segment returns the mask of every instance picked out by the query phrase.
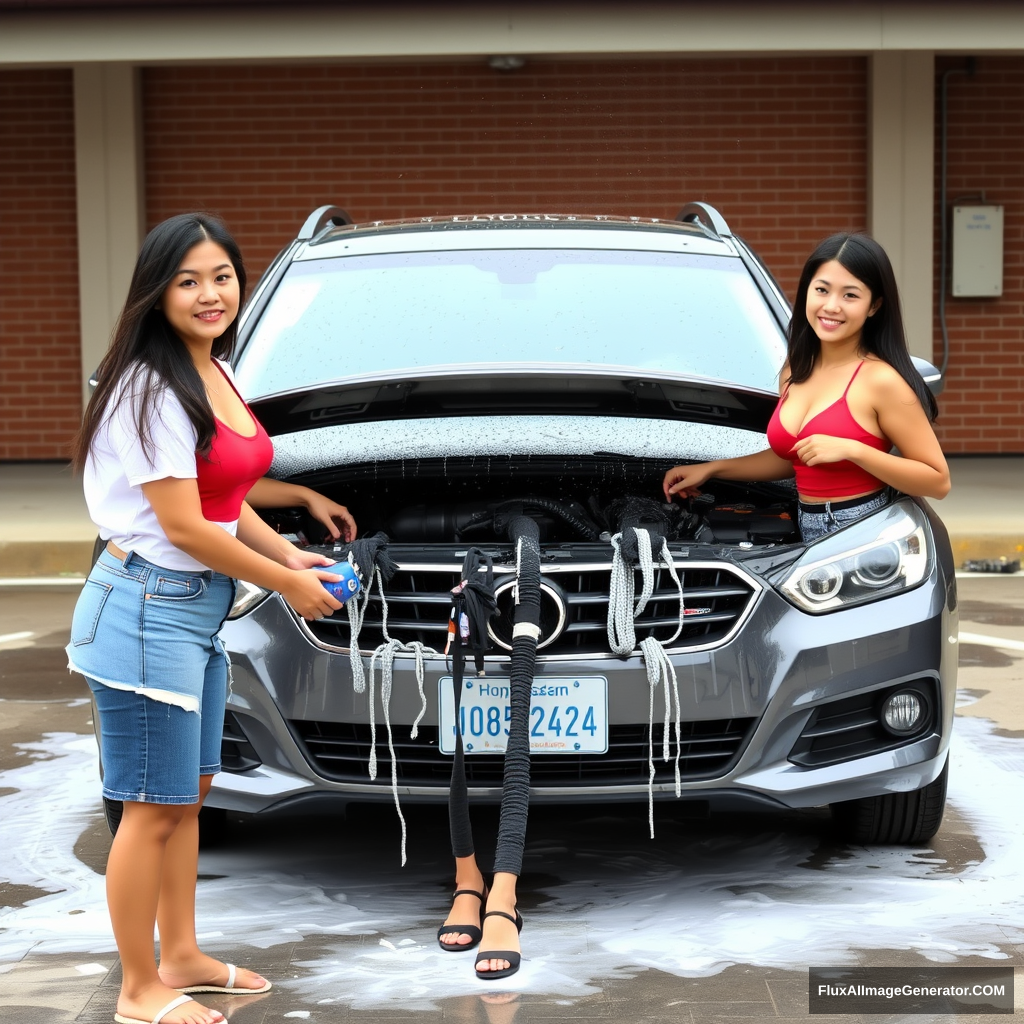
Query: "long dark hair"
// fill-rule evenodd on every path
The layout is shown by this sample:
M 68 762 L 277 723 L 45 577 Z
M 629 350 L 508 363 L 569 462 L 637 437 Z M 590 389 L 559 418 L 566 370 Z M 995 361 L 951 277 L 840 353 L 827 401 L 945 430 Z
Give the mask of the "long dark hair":
M 207 454 L 216 432 L 215 419 L 201 379 L 184 343 L 178 338 L 157 303 L 178 272 L 187 253 L 198 244 L 209 240 L 223 248 L 231 261 L 238 282 L 240 298 L 245 296 L 246 275 L 239 247 L 223 223 L 217 218 L 203 213 L 185 213 L 170 218 L 157 225 L 145 238 L 136 263 L 126 300 L 114 331 L 112 342 L 97 371 L 98 384 L 88 404 L 81 428 L 72 442 L 73 467 L 81 470 L 112 395 L 121 384 L 139 396 L 136 425 L 143 450 L 151 456 L 153 445 L 148 429 L 156 396 L 166 388 L 178 398 L 197 433 L 197 453 Z M 224 359 L 231 357 L 236 337 L 237 317 L 213 343 L 212 356 Z
M 902 376 L 917 395 L 930 420 L 934 420 L 938 412 L 937 404 L 911 360 L 907 345 L 896 280 L 889 258 L 879 243 L 864 234 L 837 233 L 821 242 L 806 261 L 798 283 L 794 311 L 787 334 L 790 383 L 800 383 L 808 379 L 820 354 L 820 342 L 806 316 L 806 297 L 812 280 L 822 264 L 835 260 L 870 290 L 872 300 L 881 299 L 881 306 L 874 315 L 867 318 L 861 336 L 861 349 L 887 362 Z

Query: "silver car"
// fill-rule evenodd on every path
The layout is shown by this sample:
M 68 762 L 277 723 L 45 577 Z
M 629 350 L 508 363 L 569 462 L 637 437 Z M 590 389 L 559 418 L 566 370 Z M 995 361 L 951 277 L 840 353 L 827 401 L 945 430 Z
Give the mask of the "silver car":
M 360 606 L 311 623 L 298 618 L 278 596 L 243 583 L 223 634 L 234 667 L 219 774 L 208 806 L 257 813 L 298 807 L 332 813 L 354 801 L 445 802 L 455 733 L 450 664 L 444 653 L 451 595 L 470 544 L 493 556 L 498 603 L 484 677 L 468 672 L 460 711 L 472 800 L 496 802 L 500 796 L 510 662 L 515 553 L 499 525 L 502 509 L 524 509 L 539 522 L 542 537 L 543 617 L 531 711 L 532 801 L 559 803 L 682 800 L 690 812 L 830 806 L 841 833 L 859 842 L 916 843 L 935 834 L 943 813 L 956 674 L 957 602 L 947 533 L 924 501 L 896 495 L 886 508 L 810 546 L 798 539 L 793 485 L 714 481 L 688 506 L 662 506 L 661 479 L 669 465 L 761 451 L 785 354 L 786 300 L 766 269 L 713 208 L 690 203 L 675 221 L 595 216 L 480 215 L 354 225 L 335 207 L 316 211 L 257 286 L 241 322 L 236 379 L 276 445 L 272 474 L 311 486 L 350 506 L 363 534 L 385 533 L 397 570 L 388 582 L 365 567 Z M 646 559 L 615 557 L 625 507 L 662 523 L 662 537 Z M 343 555 L 298 510 L 264 513 L 279 530 L 328 554 Z

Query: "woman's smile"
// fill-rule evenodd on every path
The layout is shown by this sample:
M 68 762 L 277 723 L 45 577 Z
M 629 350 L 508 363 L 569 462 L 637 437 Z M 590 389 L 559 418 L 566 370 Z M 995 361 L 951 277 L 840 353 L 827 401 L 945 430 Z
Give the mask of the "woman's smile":
M 820 340 L 839 341 L 851 341 L 858 344 L 866 320 L 877 311 L 879 303 L 875 301 L 867 285 L 855 278 L 838 261 L 830 260 L 819 267 L 808 289 L 806 297 L 806 316 Z
M 160 307 L 175 333 L 187 344 L 194 343 L 205 349 L 228 328 L 237 315 L 240 303 L 240 291 L 237 277 L 229 256 L 221 246 L 212 241 L 204 241 L 189 250 L 172 282 L 165 290 L 160 303 Z

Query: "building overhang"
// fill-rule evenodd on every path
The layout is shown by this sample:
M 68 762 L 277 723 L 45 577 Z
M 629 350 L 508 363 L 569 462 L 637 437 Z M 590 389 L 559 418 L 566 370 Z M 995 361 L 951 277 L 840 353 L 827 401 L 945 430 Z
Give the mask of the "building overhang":
M 0 67 L 63 66 L 85 63 L 173 64 L 190 63 L 463 59 L 512 54 L 529 58 L 586 56 L 778 55 L 863 54 L 922 51 L 970 55 L 1024 53 L 1024 4 L 1017 2 L 893 2 L 816 4 L 759 2 L 595 4 L 579 3 L 427 3 L 359 2 L 324 4 L 235 3 L 199 9 L 186 0 L 171 6 L 148 2 L 88 4 L 65 0 L 0 0 Z

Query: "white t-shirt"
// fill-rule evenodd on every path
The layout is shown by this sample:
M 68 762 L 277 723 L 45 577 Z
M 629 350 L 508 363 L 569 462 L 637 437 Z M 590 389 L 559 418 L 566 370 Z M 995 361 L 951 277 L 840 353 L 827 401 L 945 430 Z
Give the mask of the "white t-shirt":
M 176 570 L 203 571 L 209 568 L 169 542 L 140 486 L 145 483 L 166 478 L 196 479 L 196 432 L 178 398 L 166 386 L 157 392 L 147 421 L 152 445 L 148 455 L 140 442 L 137 423 L 142 382 L 136 381 L 131 388 L 123 381 L 112 393 L 100 425 L 93 438 L 84 471 L 84 492 L 91 518 L 99 529 L 100 536 L 125 551 L 133 551 L 153 564 Z M 237 529 L 236 522 L 217 524 L 234 536 Z

